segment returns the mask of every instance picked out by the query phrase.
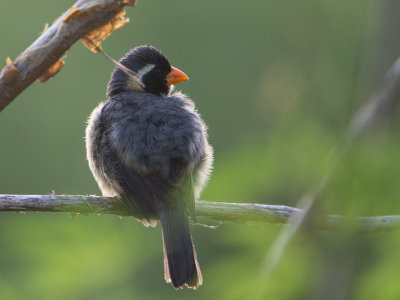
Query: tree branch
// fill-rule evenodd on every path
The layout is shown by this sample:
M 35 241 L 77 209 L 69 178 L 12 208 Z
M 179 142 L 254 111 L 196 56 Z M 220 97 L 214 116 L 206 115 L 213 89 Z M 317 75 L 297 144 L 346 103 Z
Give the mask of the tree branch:
M 355 113 L 343 137 L 330 154 L 330 165 L 315 187 L 301 197 L 295 208 L 304 212 L 300 214 L 291 214 L 286 223 L 291 225 L 283 228 L 269 249 L 266 256 L 262 267 L 264 280 L 266 282 L 275 266 L 278 264 L 289 242 L 304 223 L 313 222 L 320 217 L 314 210 L 317 198 L 326 187 L 333 172 L 349 149 L 352 145 L 353 141 L 371 126 L 388 119 L 394 115 L 400 101 L 400 58 L 398 58 L 386 74 L 383 86 L 378 93 L 374 95 L 362 106 Z M 391 230 L 398 226 L 399 216 L 371 217 L 361 217 L 353 219 L 345 219 L 339 216 L 332 216 L 325 219 L 326 225 L 333 225 L 334 228 L 343 221 L 352 226 L 357 226 L 360 231 L 367 232 L 373 232 Z
M 60 195 L 50 194 L 48 195 L 0 195 L 0 211 L 5 211 L 24 212 L 31 211 L 54 212 L 68 212 L 74 214 L 87 214 L 91 213 L 104 214 L 114 214 L 124 216 L 130 215 L 119 198 L 96 196 L 70 195 Z M 247 223 L 276 224 L 280 225 L 284 224 L 294 216 L 301 216 L 305 212 L 300 209 L 286 206 L 258 204 L 196 201 L 196 213 L 198 217 L 204 217 L 221 222 Z M 353 229 L 359 232 L 380 232 L 391 231 L 400 228 L 400 216 L 357 217 L 353 218 L 335 215 L 327 215 L 322 217 L 314 225 L 319 229 L 334 231 L 342 231 L 348 229 Z
M 34 81 L 49 70 L 49 77 L 54 76 L 62 66 L 63 62 L 58 63 L 60 58 L 76 41 L 85 36 L 92 31 L 112 21 L 116 16 L 120 16 L 123 11 L 124 6 L 134 6 L 137 0 L 78 0 L 72 7 L 61 15 L 52 25 L 41 34 L 41 36 L 16 58 L 14 62 L 8 59 L 7 64 L 0 73 L 0 112 L 17 96 Z M 52 71 L 51 66 L 56 66 Z M 104 35 L 99 38 L 104 39 Z

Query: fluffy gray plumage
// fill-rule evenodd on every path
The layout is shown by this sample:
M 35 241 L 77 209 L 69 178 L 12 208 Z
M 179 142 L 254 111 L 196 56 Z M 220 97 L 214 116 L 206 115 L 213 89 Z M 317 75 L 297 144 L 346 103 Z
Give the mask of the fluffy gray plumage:
M 89 118 L 86 130 L 86 140 L 87 156 L 90 168 L 104 196 L 116 196 L 121 197 L 134 216 L 146 225 L 155 225 L 157 220 L 161 220 L 163 230 L 165 279 L 172 282 L 176 289 L 185 285 L 195 288 L 202 282 L 201 274 L 189 230 L 187 213 L 195 220 L 194 202 L 199 196 L 209 177 L 212 164 L 212 147 L 208 144 L 206 127 L 191 100 L 180 92 L 167 96 L 141 91 L 123 91 L 113 95 L 94 110 Z
M 131 91 L 119 94 L 100 104 L 91 114 L 86 131 L 86 143 L 89 166 L 104 196 L 119 196 L 125 193 L 120 182 L 122 177 L 119 171 L 123 167 L 139 176 L 153 176 L 171 186 L 180 186 L 185 180 L 187 176 L 193 176 L 193 189 L 194 197 L 190 198 L 191 201 L 198 197 L 209 176 L 212 162 L 212 149 L 207 141 L 206 126 L 195 109 L 194 102 L 179 92 L 167 97 L 136 91 Z M 137 218 L 146 224 L 154 224 L 154 220 L 158 219 L 157 214 L 153 214 L 152 207 L 149 211 L 139 212 Z M 189 208 L 194 209 L 194 203 L 185 203 Z

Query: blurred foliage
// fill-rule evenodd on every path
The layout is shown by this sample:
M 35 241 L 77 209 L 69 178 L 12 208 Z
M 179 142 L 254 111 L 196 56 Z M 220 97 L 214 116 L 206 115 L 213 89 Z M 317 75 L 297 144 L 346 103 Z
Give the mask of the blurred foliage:
M 355 110 L 378 88 L 385 71 L 400 52 L 398 36 L 400 4 L 396 1 L 339 1 L 313 0 L 300 2 L 291 0 L 275 1 L 181 1 L 139 0 L 136 8 L 127 8 L 131 22 L 104 42 L 103 48 L 116 59 L 129 49 L 139 44 L 151 44 L 162 50 L 173 64 L 187 73 L 192 80 L 177 86 L 193 98 L 209 127 L 210 139 L 215 149 L 214 174 L 202 198 L 209 201 L 248 202 L 294 205 L 303 193 L 309 190 L 325 172 L 330 152 L 340 138 Z M 66 214 L 36 213 L 20 214 L 2 213 L 0 221 L 0 299 L 350 299 L 398 299 L 400 288 L 397 281 L 400 274 L 400 240 L 398 232 L 360 235 L 316 231 L 311 228 L 298 234 L 292 242 L 268 282 L 262 281 L 261 268 L 266 252 L 281 228 L 274 226 L 223 224 L 215 231 L 192 225 L 192 230 L 205 282 L 198 291 L 184 290 L 176 291 L 163 281 L 161 236 L 159 228 L 147 229 L 132 218 L 120 219 L 116 216 L 89 216 L 71 217 Z M 78 42 L 68 54 L 65 67 L 55 78 L 44 84 L 35 83 L 0 114 L 0 193 L 44 194 L 52 192 L 70 194 L 100 194 L 86 163 L 83 137 L 86 118 L 98 102 L 105 99 L 105 91 L 112 65 L 101 56 L 92 54 Z M 323 212 L 349 215 L 371 215 L 400 214 L 398 178 L 400 171 L 400 141 L 398 137 L 399 121 L 392 120 L 360 137 L 335 171 L 327 188 L 319 197 Z M 14 58 L 34 40 L 48 23 L 72 5 L 73 1 L 1 1 L 0 58 Z

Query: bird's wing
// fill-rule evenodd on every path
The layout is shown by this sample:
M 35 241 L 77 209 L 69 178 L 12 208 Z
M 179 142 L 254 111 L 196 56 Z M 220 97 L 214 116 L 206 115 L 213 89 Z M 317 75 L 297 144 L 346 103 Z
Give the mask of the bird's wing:
M 122 197 L 124 202 L 131 211 L 134 216 L 140 220 L 146 225 L 155 225 L 155 221 L 158 217 L 157 209 L 155 205 L 156 199 L 162 199 L 172 187 L 167 181 L 162 179 L 161 177 L 154 174 L 141 174 L 131 169 L 126 168 L 121 162 L 117 162 L 117 167 L 119 176 L 118 181 L 119 184 L 122 189 Z
M 193 170 L 191 169 L 186 171 L 183 179 L 181 184 L 179 188 L 182 191 L 185 208 L 187 209 L 190 216 L 193 222 L 196 222 L 195 203 L 194 185 L 193 174 Z
M 180 159 L 174 158 L 176 159 L 171 160 L 170 171 L 168 178 L 170 185 L 175 187 L 179 193 L 180 199 L 182 199 L 178 201 L 183 201 L 185 207 L 193 221 L 196 222 L 195 211 L 195 197 L 194 188 L 193 171 L 193 167 L 191 167 L 186 163 Z M 171 196 L 167 197 L 172 200 L 177 197 Z
M 193 179 L 193 175 L 192 170 L 176 168 L 173 166 L 175 175 L 179 177 L 172 180 L 173 175 L 166 179 L 155 173 L 142 174 L 136 171 L 131 168 L 127 168 L 122 162 L 117 159 L 117 167 L 119 176 L 118 181 L 123 191 L 123 197 L 126 203 L 131 210 L 135 217 L 152 225 L 157 217 L 157 211 L 155 201 L 161 201 L 167 205 L 172 206 L 176 205 L 175 201 L 183 201 L 186 209 L 194 222 L 196 221 L 195 214 L 195 203 Z M 180 195 L 179 200 L 176 196 L 177 191 Z

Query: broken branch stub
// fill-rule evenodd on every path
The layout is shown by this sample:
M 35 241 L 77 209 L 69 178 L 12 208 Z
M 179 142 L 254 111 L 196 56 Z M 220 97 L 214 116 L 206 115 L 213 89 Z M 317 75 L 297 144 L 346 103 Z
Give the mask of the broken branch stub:
M 103 41 L 114 31 L 122 27 L 131 20 L 129 18 L 125 18 L 126 11 L 123 10 L 118 14 L 109 22 L 93 30 L 83 37 L 82 40 L 83 44 L 90 50 L 95 53 L 97 53 L 102 50 L 101 43 Z

